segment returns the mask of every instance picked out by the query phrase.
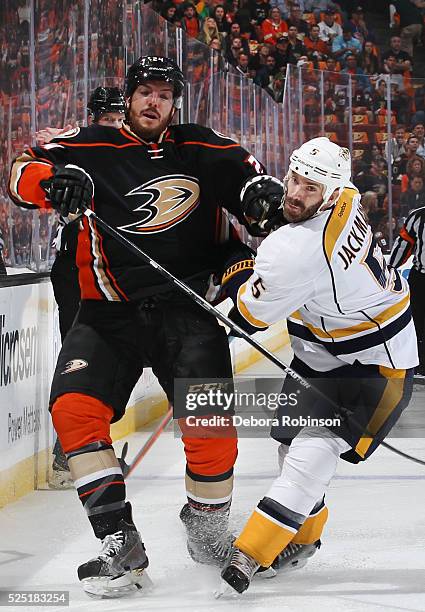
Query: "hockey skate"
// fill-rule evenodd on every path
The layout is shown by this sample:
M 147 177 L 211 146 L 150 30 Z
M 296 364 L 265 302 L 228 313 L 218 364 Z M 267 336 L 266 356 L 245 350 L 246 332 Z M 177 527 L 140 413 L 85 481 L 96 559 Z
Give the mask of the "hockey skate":
M 232 549 L 232 545 L 235 538 L 228 529 L 229 509 L 206 512 L 193 509 L 189 504 L 185 504 L 180 513 L 180 518 L 185 526 L 187 534 L 187 549 L 192 559 L 197 562 L 207 564 L 216 565 L 221 567 L 228 557 Z
M 290 542 L 274 561 L 271 567 L 278 572 L 286 571 L 295 569 L 299 569 L 305 566 L 308 561 L 317 551 L 321 546 L 321 541 L 319 540 L 311 544 L 299 544 Z
M 114 598 L 126 596 L 138 590 L 149 586 L 150 581 L 144 572 L 149 563 L 141 537 L 134 525 L 121 520 L 119 524 L 120 530 L 111 535 L 107 535 L 102 541 L 102 548 L 98 557 L 94 558 L 78 567 L 78 576 L 84 589 L 89 595 L 101 598 Z
M 232 592 L 229 587 L 240 594 L 247 590 L 254 576 L 260 567 L 259 563 L 252 557 L 238 549 L 234 548 L 225 565 L 221 573 L 222 585 L 216 593 L 217 598 L 227 593 Z

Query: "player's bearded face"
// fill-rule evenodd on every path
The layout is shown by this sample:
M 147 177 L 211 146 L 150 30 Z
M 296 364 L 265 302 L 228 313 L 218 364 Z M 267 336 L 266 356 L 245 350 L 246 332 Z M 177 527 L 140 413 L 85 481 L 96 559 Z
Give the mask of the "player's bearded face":
M 323 186 L 315 181 L 309 180 L 294 172 L 290 172 L 287 182 L 287 192 L 284 203 L 283 214 L 286 220 L 292 223 L 300 222 L 309 219 L 316 213 L 323 201 L 322 192 L 323 194 Z
M 131 97 L 128 118 L 128 122 L 132 131 L 145 140 L 152 140 L 157 138 L 164 131 L 171 120 L 174 112 L 173 101 L 173 89 L 172 85 L 163 81 L 150 81 L 138 86 Z

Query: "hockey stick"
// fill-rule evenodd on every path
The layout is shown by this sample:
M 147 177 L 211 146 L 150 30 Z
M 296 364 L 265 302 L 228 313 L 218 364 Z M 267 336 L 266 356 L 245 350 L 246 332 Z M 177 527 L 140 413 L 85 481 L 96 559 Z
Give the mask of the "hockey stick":
M 240 336 L 250 345 L 305 388 L 312 392 L 334 408 L 336 415 L 352 416 L 344 407 L 338 405 L 334 400 L 326 395 L 315 386 L 310 383 L 261 344 L 255 340 L 244 330 L 199 295 L 185 283 L 177 278 L 132 242 L 102 219 L 92 210 L 82 204 L 83 213 L 86 217 L 93 220 L 111 236 L 126 247 L 134 254 L 157 270 L 157 272 L 179 288 L 205 310 L 230 328 L 232 335 Z M 381 445 L 391 451 L 414 462 L 425 465 L 425 461 L 412 456 L 383 441 Z M 363 435 L 373 438 L 373 434 L 369 432 L 351 418 L 351 422 L 356 425 Z
M 127 467 L 125 477 L 128 477 L 134 470 L 144 457 L 167 426 L 172 419 L 173 415 L 173 410 L 172 405 L 163 418 L 144 444 L 131 463 Z

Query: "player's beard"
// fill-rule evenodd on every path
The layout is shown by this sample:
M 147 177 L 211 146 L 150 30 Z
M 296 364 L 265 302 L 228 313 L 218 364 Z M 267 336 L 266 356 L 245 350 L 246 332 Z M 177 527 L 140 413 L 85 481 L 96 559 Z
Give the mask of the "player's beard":
M 285 199 L 283 211 L 283 215 L 286 220 L 291 223 L 296 223 L 304 221 L 314 216 L 322 204 L 323 200 L 320 200 L 317 204 L 306 207 L 304 203 L 296 198 L 292 198 L 286 195 Z M 287 207 L 292 206 L 296 207 L 295 209 Z
M 143 125 L 140 118 L 130 107 L 127 115 L 126 120 L 132 132 L 144 140 L 148 142 L 156 141 L 165 130 L 171 121 L 173 116 L 173 111 L 171 111 L 170 115 L 163 119 L 154 127 L 150 128 Z

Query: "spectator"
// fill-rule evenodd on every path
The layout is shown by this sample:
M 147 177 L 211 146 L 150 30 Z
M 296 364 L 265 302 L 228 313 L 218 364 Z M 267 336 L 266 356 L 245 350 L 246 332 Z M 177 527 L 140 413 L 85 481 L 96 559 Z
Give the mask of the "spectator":
M 287 20 L 288 30 L 291 26 L 295 26 L 297 29 L 297 31 L 300 35 L 307 36 L 309 32 L 309 26 L 307 22 L 302 19 L 302 10 L 299 4 L 293 4 L 290 10 L 290 15 Z
M 394 55 L 390 53 L 383 61 L 382 66 L 382 72 L 378 78 L 389 75 L 391 83 L 397 84 L 399 91 L 404 90 L 404 80 L 403 75 L 396 71 L 397 61 Z
M 297 61 L 293 53 L 289 44 L 289 39 L 287 34 L 286 34 L 277 40 L 274 55 L 276 62 L 277 67 L 281 70 L 286 70 L 286 66 L 290 63 L 296 65 Z
M 407 164 L 412 158 L 417 157 L 417 150 L 419 146 L 419 142 L 416 136 L 411 136 L 407 140 L 405 147 L 405 153 L 402 153 L 399 157 L 395 159 L 392 170 L 393 172 L 393 181 L 400 182 L 403 174 L 407 174 Z
M 239 54 L 243 49 L 242 41 L 240 37 L 232 39 L 230 48 L 225 54 L 225 58 L 228 63 L 236 67 L 239 55 Z
M 361 52 L 358 57 L 358 64 L 363 70 L 366 75 L 378 75 L 380 70 L 379 69 L 380 65 L 378 56 L 376 52 L 374 44 L 370 41 L 365 41 L 363 44 L 363 48 Z
M 384 157 L 388 160 L 388 156 L 390 153 L 390 159 L 391 163 L 402 155 L 406 153 L 405 146 L 405 127 L 402 125 L 397 125 L 395 130 L 394 137 L 390 140 L 385 143 L 384 153 Z
M 339 60 L 344 63 L 345 59 L 348 54 L 353 54 L 357 57 L 360 53 L 362 49 L 362 45 L 359 40 L 353 37 L 352 32 L 350 27 L 344 26 L 342 36 L 339 36 L 333 40 L 332 47 L 332 52 L 335 58 Z
M 392 3 L 395 7 L 400 18 L 401 38 L 401 48 L 413 58 L 413 43 L 421 38 L 423 26 L 423 18 L 421 10 L 425 8 L 425 0 L 392 0 Z
M 401 49 L 401 38 L 398 36 L 392 36 L 390 40 L 390 49 L 384 52 L 381 57 L 384 62 L 389 56 L 393 56 L 395 59 L 395 63 L 394 72 L 400 74 L 411 71 L 413 64 L 413 60 L 411 56 L 406 52 Z
M 356 85 L 361 88 L 363 92 L 371 90 L 371 85 L 370 81 L 364 72 L 362 68 L 358 67 L 356 55 L 349 52 L 345 57 L 345 63 L 346 67 L 341 71 L 341 74 L 350 74 L 354 77 Z
M 220 46 L 222 41 L 222 37 L 218 29 L 217 23 L 213 17 L 207 17 L 204 22 L 202 26 L 202 30 L 199 36 L 199 40 L 203 43 L 209 46 L 212 39 L 216 39 L 220 41 Z
M 359 39 L 363 43 L 367 39 L 373 42 L 375 38 L 374 34 L 368 28 L 365 21 L 364 14 L 364 10 L 362 6 L 356 6 L 351 13 L 351 18 L 348 23 L 352 30 L 354 36 Z
M 289 46 L 290 50 L 297 61 L 299 60 L 301 56 L 307 55 L 307 51 L 302 41 L 299 37 L 297 27 L 291 24 L 288 28 L 288 32 Z
M 425 198 L 424 179 L 420 176 L 413 176 L 409 182 L 409 189 L 405 192 L 401 194 L 400 209 L 400 217 L 407 217 L 410 211 L 425 206 Z
M 230 30 L 230 24 L 226 18 L 224 6 L 219 4 L 214 7 L 213 11 L 212 16 L 215 20 L 217 25 L 218 31 L 222 36 L 226 36 Z
M 249 45 L 247 40 L 242 36 L 241 29 L 239 23 L 233 23 L 230 25 L 230 29 L 229 33 L 224 40 L 225 52 L 229 52 L 232 45 L 233 39 L 238 38 L 242 41 L 242 47 L 245 53 L 249 53 Z
M 398 85 L 395 83 L 391 83 L 391 108 L 393 113 L 395 113 L 397 123 L 404 124 L 408 124 L 410 119 L 411 113 L 411 108 L 412 100 L 408 94 L 404 91 L 400 91 Z
M 262 67 L 257 71 L 254 79 L 254 83 L 259 86 L 265 89 L 269 89 L 272 95 L 272 90 L 271 86 L 273 79 L 273 77 L 277 74 L 278 70 L 276 66 L 276 61 L 273 55 L 269 55 L 266 60 L 266 65 Z
M 268 0 L 248 0 L 248 6 L 250 13 L 251 25 L 254 29 L 256 33 L 256 38 L 260 41 L 261 30 L 261 26 L 263 22 L 267 17 L 269 13 L 270 9 L 270 4 Z
M 415 112 L 412 118 L 412 123 L 420 122 L 425 123 L 425 85 L 421 85 L 415 89 L 414 100 Z
M 387 177 L 385 176 L 386 162 L 384 158 L 380 158 L 372 161 L 365 169 L 360 171 L 354 178 L 354 183 L 361 193 L 368 191 L 373 191 L 383 198 L 387 192 Z
M 378 226 L 385 214 L 384 208 L 378 208 L 378 196 L 376 192 L 372 191 L 366 191 L 361 198 L 361 204 L 362 208 L 367 220 L 371 227 L 373 232 L 376 231 Z
M 307 51 L 308 58 L 316 63 L 326 59 L 330 53 L 330 49 L 326 42 L 321 39 L 319 35 L 320 31 L 319 26 L 313 24 L 310 29 L 310 33 L 303 41 Z
M 276 102 L 281 103 L 283 99 L 284 86 L 285 80 L 285 75 L 281 72 L 279 72 L 274 75 L 271 85 L 269 87 L 269 92 L 272 96 Z
M 421 122 L 415 123 L 412 127 L 412 135 L 416 136 L 418 140 L 419 145 L 416 154 L 424 158 L 425 158 L 425 140 L 424 142 L 425 131 L 424 124 Z
M 245 51 L 240 51 L 237 57 L 237 61 L 235 66 L 237 71 L 240 73 L 246 75 L 244 76 L 249 76 L 249 55 L 244 52 Z
M 184 10 L 182 22 L 182 26 L 183 30 L 187 32 L 188 35 L 194 38 L 198 38 L 200 31 L 200 20 L 198 16 L 194 5 L 189 3 L 184 5 Z
M 425 159 L 418 156 L 414 156 L 408 161 L 406 168 L 406 174 L 402 175 L 401 182 L 401 189 L 402 193 L 407 191 L 409 187 L 409 183 L 411 179 L 417 176 L 421 177 L 425 182 Z
M 270 55 L 270 48 L 268 44 L 263 44 L 259 46 L 257 54 L 251 55 L 250 66 L 253 69 L 257 72 L 262 67 L 266 66 L 268 56 Z
M 176 6 L 173 3 L 169 2 L 171 3 L 166 3 L 162 8 L 161 13 L 160 13 L 162 17 L 171 23 L 174 23 L 176 19 L 176 14 L 177 10 Z
M 261 27 L 264 43 L 275 45 L 278 38 L 288 31 L 288 27 L 286 22 L 282 19 L 280 10 L 276 7 L 270 9 L 270 13 L 268 18 L 263 21 Z
M 335 21 L 335 11 L 331 9 L 327 9 L 324 14 L 324 19 L 319 24 L 320 34 L 320 38 L 331 46 L 334 40 L 342 35 L 343 33 L 341 25 Z

